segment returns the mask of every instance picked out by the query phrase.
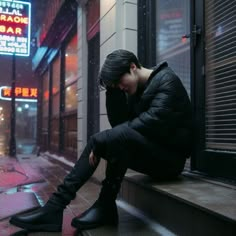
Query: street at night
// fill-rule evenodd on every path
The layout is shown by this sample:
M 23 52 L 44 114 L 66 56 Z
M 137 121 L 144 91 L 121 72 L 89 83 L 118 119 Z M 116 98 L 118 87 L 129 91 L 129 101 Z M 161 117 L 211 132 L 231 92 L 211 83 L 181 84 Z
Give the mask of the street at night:
M 236 78 L 236 29 L 235 18 L 236 0 L 211 0 L 205 1 L 171 0 L 0 0 L 0 236 L 140 236 L 236 236 Z

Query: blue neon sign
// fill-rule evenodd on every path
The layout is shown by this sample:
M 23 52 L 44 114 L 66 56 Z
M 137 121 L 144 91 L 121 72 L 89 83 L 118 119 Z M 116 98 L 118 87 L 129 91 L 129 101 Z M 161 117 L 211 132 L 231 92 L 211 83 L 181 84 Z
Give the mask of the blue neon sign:
M 31 3 L 27 2 L 18 1 L 12 0 L 0 0 L 0 54 L 10 55 L 23 56 L 29 56 L 30 52 L 30 47 L 31 17 Z

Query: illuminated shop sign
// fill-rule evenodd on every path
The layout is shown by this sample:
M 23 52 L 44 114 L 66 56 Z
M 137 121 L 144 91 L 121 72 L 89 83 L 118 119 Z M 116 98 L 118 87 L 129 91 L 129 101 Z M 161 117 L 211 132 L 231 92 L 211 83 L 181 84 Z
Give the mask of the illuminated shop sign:
M 37 102 L 38 92 L 37 88 L 18 87 L 17 87 L 15 89 L 15 100 L 18 101 Z M 11 95 L 12 91 L 11 87 L 2 86 L 4 87 L 0 87 L 0 99 L 5 100 L 11 100 Z
M 12 0 L 0 0 L 0 54 L 10 55 L 25 56 L 29 56 L 30 52 L 30 46 L 31 10 L 31 3 L 27 2 L 18 1 Z

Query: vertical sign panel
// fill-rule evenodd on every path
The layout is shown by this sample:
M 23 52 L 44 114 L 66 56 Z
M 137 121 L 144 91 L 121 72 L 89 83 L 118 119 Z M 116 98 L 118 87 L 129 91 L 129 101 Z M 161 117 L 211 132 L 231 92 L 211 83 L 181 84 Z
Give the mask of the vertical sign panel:
M 31 11 L 31 3 L 27 2 L 17 1 L 4 0 L 0 0 L 0 54 L 10 55 L 23 56 L 29 56 L 30 52 L 30 45 Z

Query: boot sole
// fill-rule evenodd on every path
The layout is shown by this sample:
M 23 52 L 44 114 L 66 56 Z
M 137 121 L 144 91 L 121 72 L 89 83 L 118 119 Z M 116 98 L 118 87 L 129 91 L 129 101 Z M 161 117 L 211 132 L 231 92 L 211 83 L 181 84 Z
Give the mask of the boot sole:
M 37 225 L 28 224 L 17 221 L 13 219 L 12 218 L 9 222 L 14 225 L 27 230 L 29 231 L 33 231 L 50 232 L 61 232 L 62 230 L 62 226 L 60 225 L 47 224 Z
M 118 222 L 111 222 L 99 223 L 89 224 L 83 225 L 85 224 L 80 224 L 77 222 L 72 220 L 71 225 L 72 226 L 77 229 L 79 230 L 83 230 L 96 228 L 101 227 L 105 225 L 114 226 L 115 228 L 118 224 Z

